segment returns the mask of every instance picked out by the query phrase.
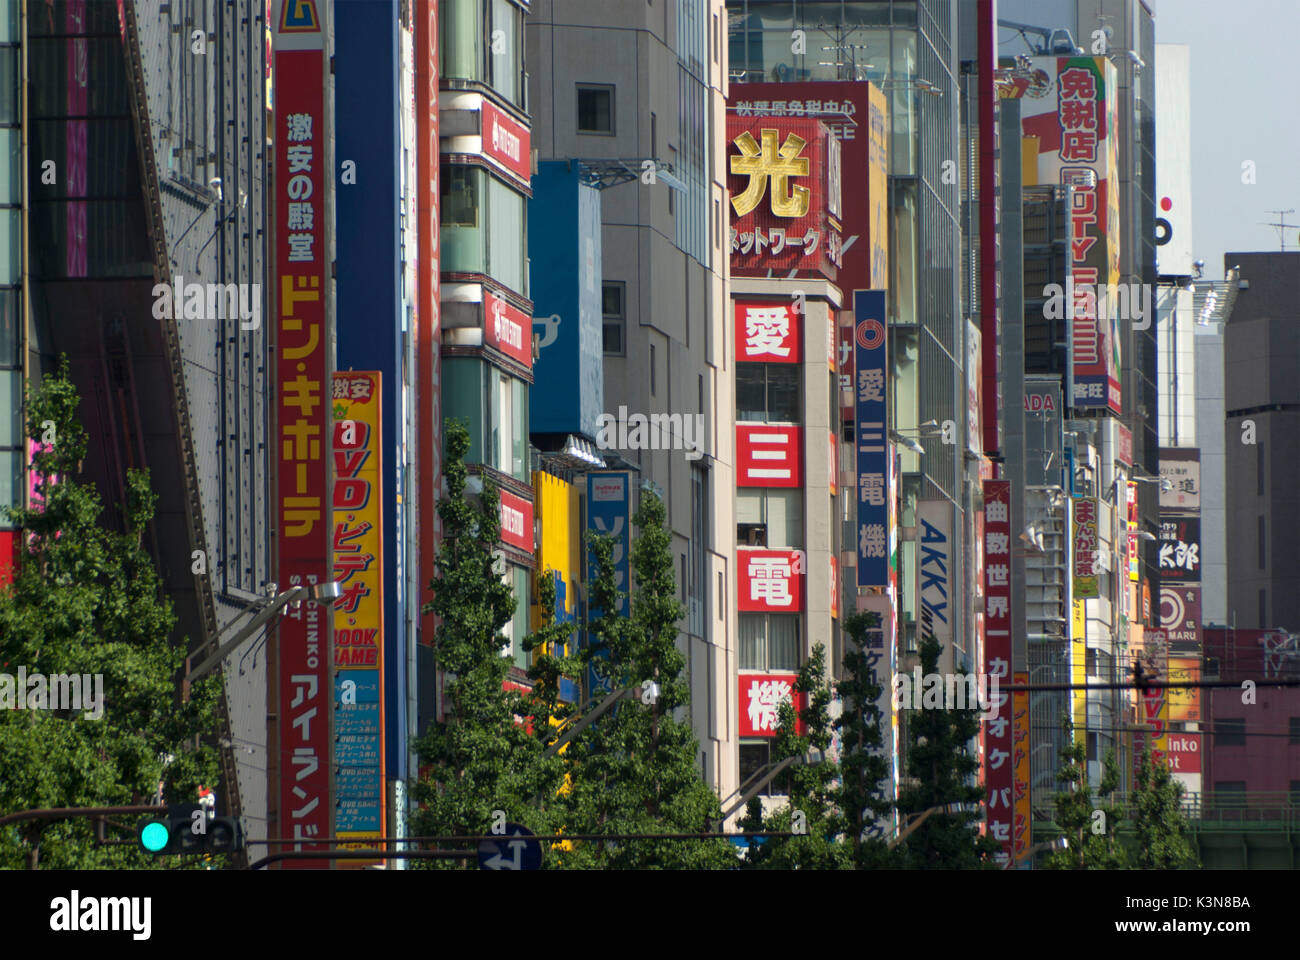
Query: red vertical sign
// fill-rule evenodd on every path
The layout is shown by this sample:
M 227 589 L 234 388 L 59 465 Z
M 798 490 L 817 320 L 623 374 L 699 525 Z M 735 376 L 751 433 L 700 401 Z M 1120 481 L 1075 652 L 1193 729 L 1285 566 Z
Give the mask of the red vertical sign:
M 1010 865 L 1013 852 L 1015 803 L 1014 784 L 1015 763 L 1012 701 L 1008 690 L 1012 655 L 1010 601 L 1011 532 L 1010 515 L 1010 481 L 987 480 L 983 482 L 984 505 L 984 554 L 985 636 L 984 671 L 989 678 L 992 717 L 985 719 L 985 783 L 989 834 L 1002 845 L 996 860 L 1005 867 Z M 993 696 L 993 682 L 999 685 L 998 694 Z
M 326 314 L 328 252 L 326 188 L 328 132 L 324 112 L 323 36 L 319 4 L 310 0 L 278 0 L 275 24 L 275 107 L 274 114 L 276 231 L 274 255 L 278 295 L 276 371 L 276 403 L 278 476 L 277 515 L 280 588 L 329 580 L 330 523 L 328 490 L 329 342 Z M 276 764 L 279 788 L 272 834 L 297 841 L 292 850 L 328 849 L 309 840 L 331 836 L 331 693 L 329 611 L 326 605 L 306 601 L 284 615 L 278 628 L 277 723 Z M 304 861 L 297 866 L 326 868 L 329 861 Z

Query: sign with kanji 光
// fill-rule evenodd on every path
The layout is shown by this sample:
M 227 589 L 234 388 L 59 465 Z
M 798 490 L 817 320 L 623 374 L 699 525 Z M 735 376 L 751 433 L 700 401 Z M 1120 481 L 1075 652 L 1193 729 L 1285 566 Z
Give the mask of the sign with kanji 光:
M 739 611 L 746 612 L 803 613 L 804 554 L 800 551 L 739 549 L 737 553 L 739 572 Z
M 853 389 L 855 404 L 855 446 L 857 493 L 857 583 L 859 587 L 870 586 L 887 587 L 890 583 L 891 538 L 889 505 L 892 498 L 888 460 L 890 453 L 886 435 L 887 414 L 886 379 L 888 366 L 885 305 L 885 290 L 856 290 L 853 295 L 855 366 Z
M 842 225 L 839 218 L 840 150 L 824 124 L 809 118 L 745 118 L 732 114 L 727 117 L 729 187 L 731 198 L 730 253 L 732 274 L 764 276 L 772 269 L 786 276 L 790 271 L 835 280 L 842 262 Z

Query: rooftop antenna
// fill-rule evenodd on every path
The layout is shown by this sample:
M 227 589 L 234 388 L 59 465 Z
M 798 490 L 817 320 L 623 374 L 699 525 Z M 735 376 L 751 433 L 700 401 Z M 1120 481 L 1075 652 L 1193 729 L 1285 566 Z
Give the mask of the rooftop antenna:
M 1285 220 L 1286 214 L 1296 212 L 1294 208 L 1287 210 L 1269 210 L 1270 213 L 1278 214 L 1280 217 L 1279 221 L 1273 222 L 1261 222 L 1260 225 L 1265 225 L 1273 227 L 1277 229 L 1279 238 L 1280 248 L 1282 252 L 1286 252 L 1285 230 L 1288 226 L 1293 227 L 1297 224 L 1287 224 Z

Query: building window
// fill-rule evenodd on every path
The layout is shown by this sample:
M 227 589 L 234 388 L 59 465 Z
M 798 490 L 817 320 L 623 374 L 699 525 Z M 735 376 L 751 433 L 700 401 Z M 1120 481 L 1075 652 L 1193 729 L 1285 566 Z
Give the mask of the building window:
M 1217 781 L 1215 785 L 1215 799 L 1220 806 L 1231 807 L 1245 806 L 1246 781 Z
M 1257 517 L 1258 551 L 1258 567 L 1263 571 L 1266 567 L 1266 529 L 1265 518 L 1262 514 Z
M 615 132 L 614 119 L 614 87 L 579 84 L 577 88 L 577 132 L 581 134 L 596 134 L 612 136 Z
M 530 605 L 529 584 L 530 578 L 528 569 L 508 563 L 502 581 L 510 586 L 513 592 L 514 610 L 513 616 L 504 629 L 504 635 L 507 640 L 502 649 L 502 656 L 511 656 L 514 666 L 522 670 L 527 670 L 530 665 L 531 655 L 523 648 L 523 642 L 529 632 L 529 619 Z
M 800 614 L 789 614 L 739 613 L 740 645 L 740 669 L 765 672 L 796 671 L 799 665 L 800 632 L 799 627 Z
M 508 0 L 439 0 L 438 27 L 440 52 L 439 69 L 442 77 L 484 83 L 516 107 L 525 108 L 526 87 L 524 76 L 523 11 Z
M 656 394 L 656 347 L 652 343 L 649 348 L 650 362 L 650 392 L 652 396 Z
M 739 744 L 739 782 L 743 788 L 751 786 L 750 781 L 758 776 L 770 764 L 770 741 L 766 739 L 756 739 L 754 740 L 742 740 Z M 762 796 L 786 795 L 781 793 L 782 785 L 774 781 L 785 781 L 785 776 L 777 778 L 760 789 L 757 795 Z
M 602 290 L 603 352 L 607 355 L 624 356 L 626 348 L 625 341 L 626 319 L 626 283 L 621 281 L 613 282 L 603 282 Z
M 796 423 L 800 422 L 799 365 L 738 362 L 736 366 L 736 419 L 742 421 Z
M 1265 458 L 1264 445 L 1257 442 L 1256 446 L 1257 450 L 1257 495 L 1261 496 L 1265 496 Z
M 486 464 L 526 483 L 530 475 L 528 456 L 528 385 L 483 360 L 469 357 L 448 357 L 443 360 L 443 400 L 445 421 L 460 420 L 468 425 L 471 445 L 466 462 Z
M 1300 780 L 1291 780 L 1289 783 L 1289 797 L 1290 801 L 1293 806 L 1300 806 Z
M 1267 597 L 1265 588 L 1260 588 L 1258 592 L 1258 623 L 1257 625 L 1259 629 L 1266 629 L 1267 617 Z
M 799 549 L 803 542 L 801 491 L 796 489 L 758 488 L 739 488 L 736 493 L 737 544 L 744 546 L 766 547 L 773 549 Z
M 526 199 L 521 193 L 476 166 L 444 165 L 440 185 L 440 266 L 443 271 L 488 275 L 510 289 L 527 297 L 528 292 Z
M 1300 716 L 1293 716 L 1289 718 L 1289 745 L 1300 745 Z
M 1215 723 L 1215 747 L 1236 746 L 1245 746 L 1245 718 L 1226 719 L 1220 718 Z
M 687 604 L 688 608 L 688 630 L 692 635 L 703 636 L 705 615 L 704 603 L 706 588 L 707 552 L 709 548 L 707 519 L 709 512 L 705 469 L 699 466 L 693 466 L 691 475 L 692 545 L 692 557 Z M 704 438 L 699 438 L 702 447 Z

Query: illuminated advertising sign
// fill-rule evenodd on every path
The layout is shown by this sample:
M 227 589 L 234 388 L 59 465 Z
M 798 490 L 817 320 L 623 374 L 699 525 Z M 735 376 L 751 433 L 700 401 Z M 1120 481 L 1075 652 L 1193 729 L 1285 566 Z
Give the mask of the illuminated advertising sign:
M 985 556 L 984 575 L 985 616 L 984 673 L 991 678 L 997 677 L 1001 690 L 990 706 L 990 712 L 996 707 L 997 715 L 983 721 L 985 749 L 984 779 L 987 799 L 988 833 L 1003 846 L 995 858 L 1004 868 L 1011 864 L 1015 855 L 1017 835 L 1015 831 L 1017 761 L 1015 751 L 1014 707 L 1007 687 L 1012 656 L 1010 598 L 1011 534 L 1010 503 L 1011 481 L 985 479 L 983 483 Z
M 794 301 L 776 300 L 759 301 L 737 300 L 734 306 L 737 362 L 796 363 L 801 361 L 802 328 L 799 311 Z
M 1140 540 L 1135 534 L 1140 529 L 1138 498 L 1138 484 L 1134 481 L 1127 481 L 1125 485 L 1127 490 L 1126 501 L 1126 525 L 1127 535 L 1128 569 L 1130 583 L 1139 583 L 1141 578 L 1140 570 L 1141 560 Z M 1127 597 L 1127 590 L 1123 593 Z
M 875 705 L 880 712 L 881 745 L 876 752 L 886 760 L 887 776 L 881 783 L 880 796 L 893 801 L 898 796 L 899 774 L 899 759 L 897 745 L 899 741 L 899 716 L 893 705 L 894 681 L 898 671 L 897 652 L 897 612 L 893 601 L 888 595 L 867 595 L 857 597 L 857 608 L 867 619 L 862 652 L 865 659 L 865 673 L 882 691 Z M 866 829 L 867 835 L 886 838 L 896 827 L 896 814 L 889 814 Z
M 838 557 L 832 553 L 829 558 L 830 566 L 830 610 L 832 619 L 839 619 L 840 588 L 839 567 Z
M 803 735 L 804 725 L 797 715 L 806 703 L 806 695 L 795 693 L 793 688 L 798 674 L 741 673 L 738 678 L 739 726 L 741 738 L 774 737 L 777 731 L 779 706 L 782 702 L 789 701 L 796 712 L 796 734 Z
M 1201 773 L 1201 745 L 1202 735 L 1198 733 L 1170 733 L 1168 737 L 1168 752 L 1167 759 L 1171 773 L 1197 774 Z
M 601 192 L 581 181 L 579 165 L 564 161 L 542 162 L 532 181 L 533 196 L 528 203 L 529 292 L 533 302 L 532 330 L 538 337 L 538 353 L 530 395 L 529 430 L 539 433 L 574 433 L 596 438 L 604 402 L 602 293 Z
M 1095 571 L 1098 543 L 1098 498 L 1073 498 L 1073 595 L 1078 599 L 1099 597 L 1098 578 Z
M 1200 518 L 1162 515 L 1160 519 L 1159 552 L 1159 568 L 1162 582 L 1170 581 L 1201 582 L 1199 549 L 1200 543 Z
M 334 604 L 334 700 L 335 831 L 339 839 L 355 841 L 343 847 L 351 849 L 374 847 L 372 842 L 385 835 L 386 804 L 385 797 L 383 662 L 384 637 L 383 504 L 380 482 L 382 463 L 381 372 L 335 372 L 332 380 L 333 432 L 333 579 L 342 585 L 342 595 Z
M 745 612 L 799 613 L 804 611 L 803 594 L 803 581 L 805 564 L 803 551 L 738 549 L 739 587 L 739 610 Z
M 797 488 L 803 485 L 802 457 L 803 439 L 803 428 L 798 426 L 777 426 L 746 424 L 738 424 L 736 428 L 737 472 L 737 487 L 772 487 Z
M 921 643 L 932 640 L 938 642 L 941 650 L 947 650 L 953 639 L 952 614 L 952 576 L 954 569 L 952 515 L 948 501 L 921 500 L 916 504 L 918 552 L 917 565 L 918 601 L 918 638 Z
M 1076 408 L 1099 408 L 1122 412 L 1119 376 L 1121 361 L 1117 322 L 1114 309 L 1099 310 L 1100 289 L 1114 290 L 1119 280 L 1118 167 L 1117 163 L 1116 70 L 1104 56 L 1092 57 L 1032 57 L 1033 76 L 1042 75 L 1046 82 L 1029 84 L 1021 101 L 1023 135 L 1039 139 L 1037 183 L 1070 187 L 1070 240 L 1067 260 L 1069 281 L 1061 315 L 1070 321 L 1070 403 Z
M 534 552 L 534 512 L 532 503 L 502 488 L 499 493 L 500 536 L 502 542 L 530 554 Z
M 854 345 L 854 326 L 852 312 L 847 311 L 840 313 L 841 321 L 836 330 L 838 353 L 838 375 L 840 395 L 840 409 L 842 422 L 847 425 L 853 425 L 855 412 L 853 384 L 855 352 Z
M 1162 584 L 1159 597 L 1159 625 L 1166 633 L 1172 652 L 1201 653 L 1201 585 L 1197 583 Z
M 1168 690 L 1164 687 L 1150 687 L 1137 693 L 1138 724 L 1142 729 L 1137 735 L 1134 753 L 1135 764 L 1140 757 L 1141 746 L 1145 745 L 1150 754 L 1152 763 L 1157 765 L 1165 763 L 1168 751 L 1169 701 Z M 1142 646 L 1138 653 L 1145 674 L 1166 682 L 1169 676 L 1168 649 L 1163 630 L 1144 630 Z
M 482 101 L 481 112 L 481 142 L 483 155 L 500 168 L 527 186 L 531 175 L 530 129 L 520 123 L 485 97 Z
M 557 623 L 573 624 L 579 616 L 579 585 L 581 574 L 581 531 L 577 525 L 582 512 L 576 486 L 546 472 L 536 471 L 533 475 L 537 518 L 540 522 L 540 537 L 537 547 L 537 578 L 554 574 L 556 591 L 554 615 Z M 573 703 L 577 696 L 576 683 L 565 678 L 560 678 L 560 699 Z M 534 630 L 540 626 L 539 619 L 534 621 Z
M 1028 690 L 1017 690 L 1012 695 L 1013 721 L 1013 755 L 1014 775 L 1013 798 L 1013 831 L 1016 863 L 1027 856 L 1029 849 L 1031 814 L 1030 712 L 1029 700 L 1030 694 Z M 1028 685 L 1030 675 L 1026 672 L 1016 672 L 1014 676 L 1014 685 Z
M 751 83 L 733 86 L 731 109 L 735 116 L 744 120 L 770 118 L 813 118 L 821 120 L 841 147 L 843 244 L 839 281 L 845 288 L 886 289 L 888 285 L 888 223 L 887 202 L 888 112 L 885 94 L 872 84 L 859 81 L 814 81 L 795 84 L 771 83 Z
M 1169 706 L 1169 719 L 1171 723 L 1197 723 L 1202 719 L 1201 706 L 1201 692 L 1199 688 L 1189 687 L 1171 688 L 1166 689 Z M 1194 657 L 1176 657 L 1171 654 L 1169 661 L 1169 682 L 1174 683 L 1192 683 L 1199 682 L 1201 678 L 1201 659 L 1199 655 Z
M 839 454 L 839 442 L 833 431 L 828 434 L 829 444 L 829 459 L 828 463 L 829 475 L 829 488 L 831 496 L 836 496 L 838 492 Z
M 1168 482 L 1168 491 L 1162 483 L 1159 498 L 1160 509 L 1173 512 L 1184 511 L 1199 511 L 1201 505 L 1200 496 L 1200 448 L 1162 448 L 1160 452 L 1159 473 L 1161 479 Z
M 532 369 L 532 323 L 528 314 L 512 305 L 503 298 L 484 288 L 483 293 L 484 314 L 483 318 L 484 344 L 504 354 L 525 367 Z
M 283 587 L 320 582 L 329 576 L 330 531 L 328 476 L 330 330 L 326 327 L 325 298 L 330 278 L 325 199 L 328 131 L 325 126 L 323 41 L 319 13 L 323 5 L 306 0 L 276 0 L 274 173 L 276 224 L 274 253 L 278 295 L 276 370 L 278 583 Z M 277 835 L 295 841 L 292 850 L 322 849 L 309 838 L 332 836 L 330 715 L 332 708 L 329 650 L 330 610 L 324 605 L 308 602 L 286 612 L 277 631 L 277 742 L 279 781 Z M 328 860 L 305 861 L 298 866 L 327 868 Z
M 855 444 L 857 496 L 857 585 L 886 587 L 890 584 L 890 562 L 895 531 L 890 527 L 891 477 L 889 466 L 890 451 L 886 436 L 887 413 L 886 382 L 888 368 L 885 305 L 885 292 L 881 290 L 855 290 L 853 294 L 855 362 L 854 396 L 855 400 Z
M 745 118 L 729 112 L 727 119 L 729 187 L 731 201 L 730 252 L 732 275 L 768 276 L 770 271 L 818 275 L 835 282 L 842 262 L 841 222 L 830 213 L 834 187 L 839 181 L 839 153 L 825 124 L 810 118 Z

